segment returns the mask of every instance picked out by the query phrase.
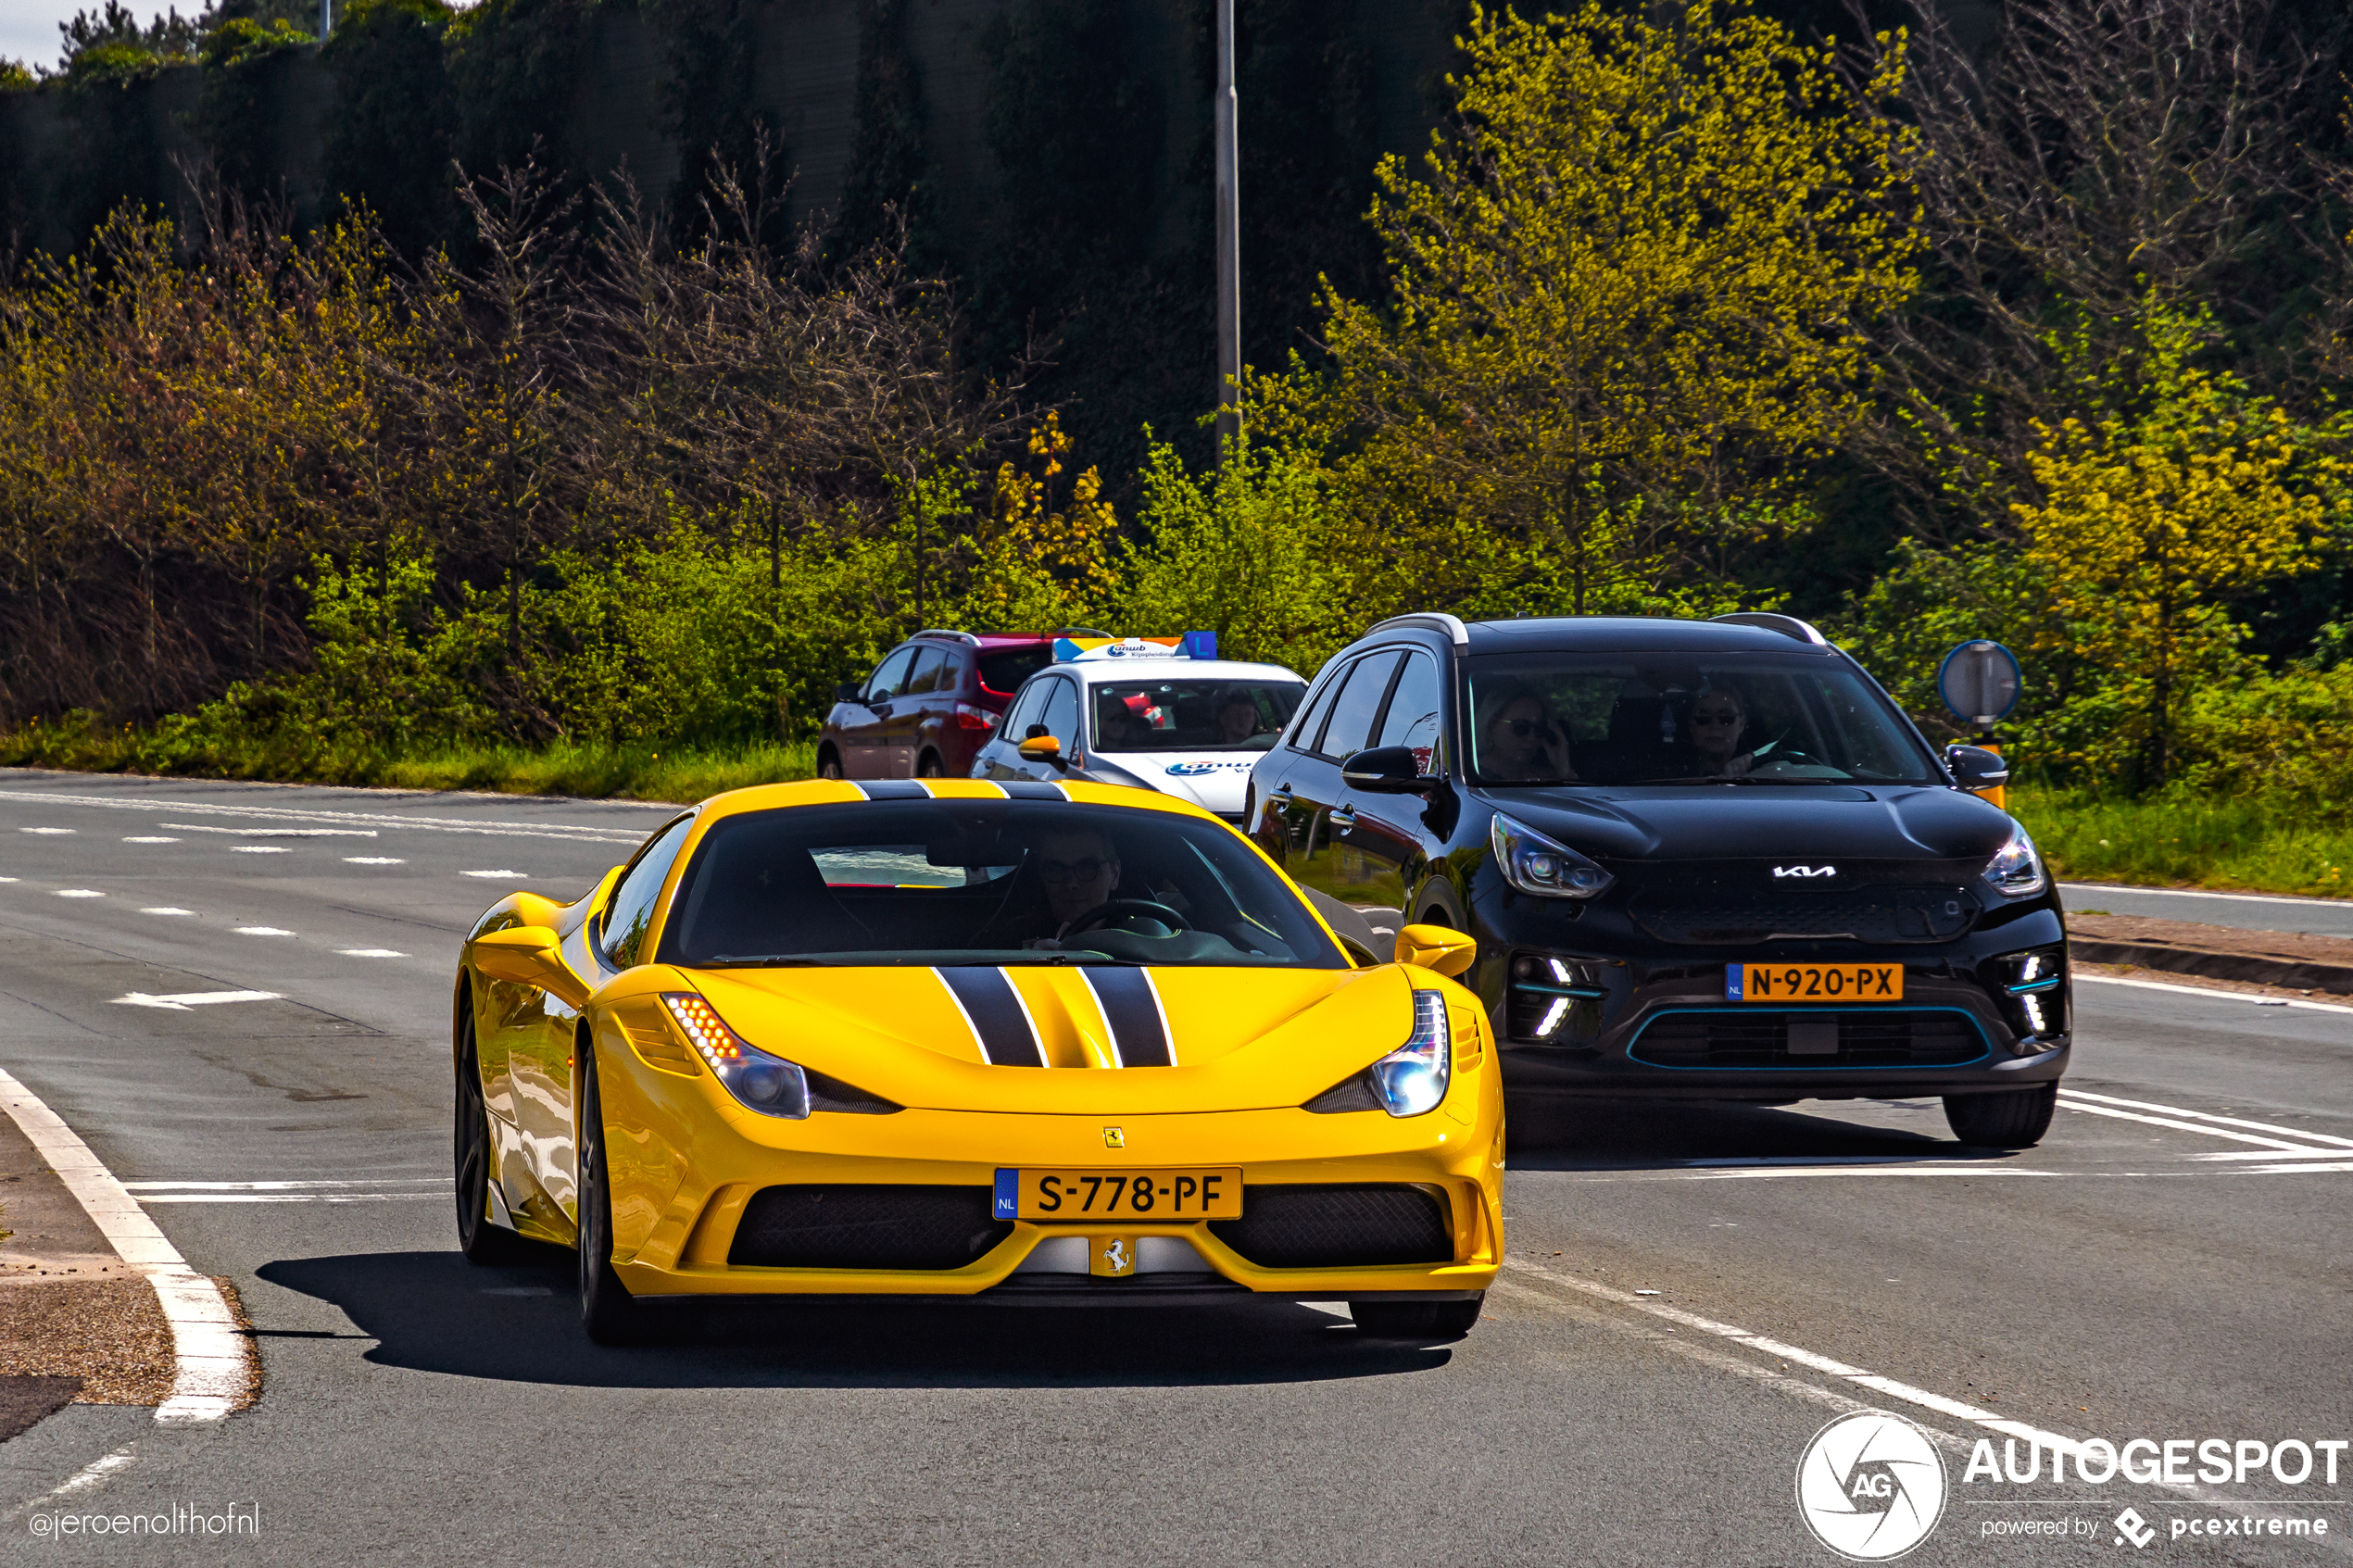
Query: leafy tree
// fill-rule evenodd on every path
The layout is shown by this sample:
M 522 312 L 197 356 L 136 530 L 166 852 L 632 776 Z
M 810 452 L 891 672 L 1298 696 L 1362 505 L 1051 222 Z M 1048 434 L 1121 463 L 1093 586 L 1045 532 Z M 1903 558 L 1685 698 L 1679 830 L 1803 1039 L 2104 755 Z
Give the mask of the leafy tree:
M 1327 375 L 1293 374 L 1265 391 L 1283 438 L 1334 451 L 1359 513 L 1388 533 L 1418 533 L 1412 554 L 1433 598 L 1462 598 L 1482 588 L 1528 607 L 1590 611 L 1656 604 L 1692 542 L 1750 527 L 1754 502 L 1848 431 L 1864 413 L 1871 320 L 1912 289 L 1912 233 L 1888 212 L 1898 132 L 1853 107 L 1825 48 L 1806 45 L 1740 1 L 1700 0 L 1666 26 L 1587 5 L 1566 19 L 1473 9 L 1453 113 L 1417 170 L 1386 158 L 1371 218 L 1388 258 L 1390 295 L 1384 306 L 1327 294 Z M 1872 99 L 1894 94 L 1900 69 L 1893 64 L 1866 84 Z

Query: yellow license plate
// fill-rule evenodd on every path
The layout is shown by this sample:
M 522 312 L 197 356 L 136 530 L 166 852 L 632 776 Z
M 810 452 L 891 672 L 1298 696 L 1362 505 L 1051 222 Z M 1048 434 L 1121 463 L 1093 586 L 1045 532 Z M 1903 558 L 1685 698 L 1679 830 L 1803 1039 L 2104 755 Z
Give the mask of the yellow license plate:
M 1731 1001 L 1780 1005 L 1901 1001 L 1904 992 L 1904 972 L 1902 964 L 1776 964 L 1735 963 L 1727 965 L 1727 998 Z
M 1000 1169 L 995 1173 L 995 1218 L 1053 1222 L 1106 1220 L 1153 1223 L 1239 1218 L 1242 1214 L 1243 1190 L 1240 1167 L 1211 1168 L 1093 1170 L 1079 1168 Z

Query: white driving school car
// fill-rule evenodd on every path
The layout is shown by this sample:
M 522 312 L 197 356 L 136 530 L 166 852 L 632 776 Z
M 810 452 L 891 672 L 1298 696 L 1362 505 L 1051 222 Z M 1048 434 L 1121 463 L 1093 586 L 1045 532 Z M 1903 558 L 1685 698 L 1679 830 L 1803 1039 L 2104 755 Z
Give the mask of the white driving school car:
M 1250 770 L 1287 726 L 1306 689 L 1302 676 L 1282 665 L 1216 659 L 1214 633 L 1194 633 L 1178 639 L 1060 638 L 1053 663 L 1028 677 L 974 764 L 973 778 L 1058 780 L 1079 769 L 1090 779 L 1157 790 L 1239 822 Z M 1051 756 L 1022 743 L 1049 736 L 1059 744 Z

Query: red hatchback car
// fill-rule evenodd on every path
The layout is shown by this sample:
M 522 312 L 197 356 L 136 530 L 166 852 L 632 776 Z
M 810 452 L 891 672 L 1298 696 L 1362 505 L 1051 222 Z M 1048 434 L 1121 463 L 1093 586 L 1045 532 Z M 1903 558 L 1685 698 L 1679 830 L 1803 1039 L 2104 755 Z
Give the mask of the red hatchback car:
M 1045 634 L 981 634 L 937 629 L 921 631 L 888 652 L 864 682 L 842 684 L 817 743 L 817 771 L 820 777 L 860 779 L 965 776 L 1026 676 L 1051 662 L 1055 634 L 1088 634 L 1082 628 Z

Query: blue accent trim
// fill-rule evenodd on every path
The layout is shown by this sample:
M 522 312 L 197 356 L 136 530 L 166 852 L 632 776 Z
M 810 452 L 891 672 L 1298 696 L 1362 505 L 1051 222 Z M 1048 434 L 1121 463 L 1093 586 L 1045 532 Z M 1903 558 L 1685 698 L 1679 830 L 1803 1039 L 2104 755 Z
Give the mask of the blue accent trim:
M 1000 1221 L 1016 1220 L 1018 1216 L 1018 1191 L 1019 1173 L 1017 1169 L 999 1168 L 994 1173 L 993 1196 L 993 1219 Z
M 1785 1010 L 1803 1011 L 1811 1016 L 1843 1016 L 1880 1017 L 1937 1013 L 1955 1013 L 1968 1022 L 1984 1047 L 1979 1057 L 1959 1061 L 1902 1064 L 1885 1063 L 1862 1064 L 1866 1070 L 1909 1072 L 1937 1071 L 1973 1065 L 1989 1060 L 1994 1052 L 1979 1019 L 1964 1008 L 1934 1006 L 1851 1009 L 1803 1006 Z M 1649 1028 L 1662 1018 L 1698 1014 L 1730 1014 L 1755 1018 L 1760 1010 L 1753 1006 L 1735 1008 L 1671 1008 L 1652 1015 L 1627 1047 L 1628 1059 L 1656 1070 L 1724 1073 L 1817 1073 L 1858 1071 L 1857 1064 L 1839 1064 L 1818 1067 L 1764 1067 L 1750 1065 L 1722 1066 L 1686 1066 L 1656 1062 L 1635 1054 Z
M 1607 994 L 1605 990 L 1590 987 L 1567 987 L 1516 981 L 1510 983 L 1513 989 L 1554 996 L 1560 996 L 1581 999 L 1603 999 Z
M 2048 979 L 2022 985 L 2013 985 L 2007 988 L 2011 995 L 2019 995 L 2040 992 L 2051 989 L 2060 985 L 2060 977 L 2054 976 Z

